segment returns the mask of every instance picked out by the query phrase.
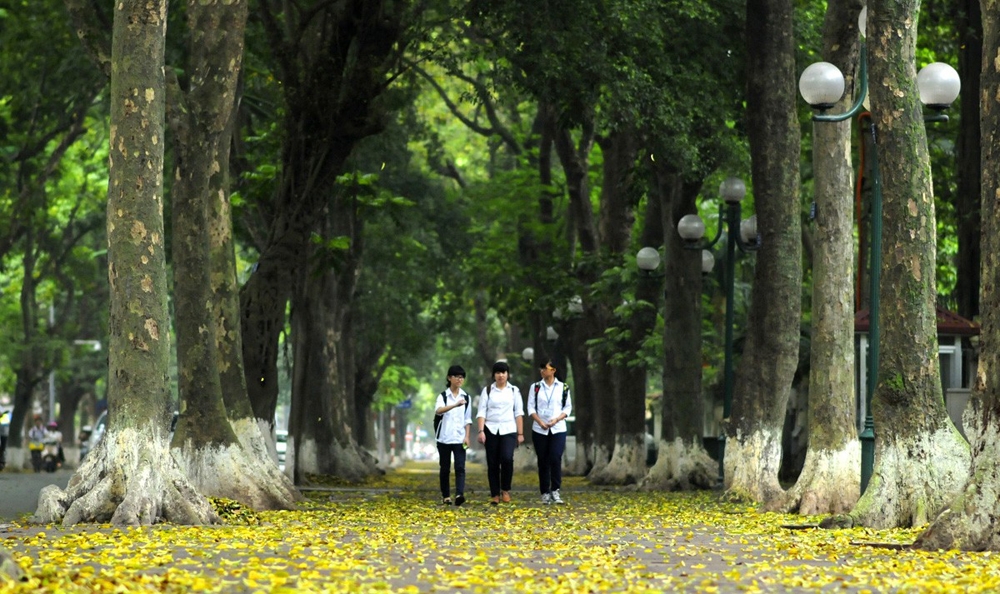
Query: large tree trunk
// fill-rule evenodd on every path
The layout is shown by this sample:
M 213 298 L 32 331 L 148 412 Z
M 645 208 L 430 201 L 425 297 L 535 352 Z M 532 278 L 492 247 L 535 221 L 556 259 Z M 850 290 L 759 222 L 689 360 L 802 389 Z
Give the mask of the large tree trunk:
M 354 370 L 344 364 L 345 352 L 353 347 L 347 323 L 358 263 L 350 256 L 344 258 L 340 270 L 324 270 L 329 264 L 331 255 L 319 248 L 314 248 L 308 271 L 321 270 L 301 274 L 292 309 L 295 367 L 292 395 L 292 423 L 289 450 L 294 452 L 294 470 L 297 483 L 301 482 L 307 473 L 332 475 L 349 480 L 358 480 L 376 471 L 375 462 L 360 449 L 354 439 L 352 427 L 354 416 L 352 383 L 347 381 L 346 370 Z
M 271 213 L 268 239 L 254 273 L 241 290 L 243 349 L 246 378 L 254 413 L 262 424 L 272 425 L 277 401 L 277 365 L 278 339 L 285 326 L 285 310 L 298 274 L 306 262 L 303 256 L 309 252 L 309 237 L 322 221 L 322 210 L 349 154 L 360 140 L 381 131 L 387 106 L 379 100 L 408 43 L 407 28 L 420 21 L 419 9 L 406 2 L 391 3 L 378 0 L 356 0 L 299 7 L 272 0 L 259 2 L 259 16 L 272 51 L 277 57 L 277 71 L 287 104 L 281 178 Z M 349 377 L 354 370 L 341 370 L 341 377 Z
M 646 367 L 638 355 L 647 335 L 655 325 L 660 283 L 656 278 L 637 278 L 634 306 L 630 318 L 624 321 L 629 327 L 629 336 L 615 348 L 616 357 L 611 366 L 613 381 L 614 397 L 601 399 L 612 405 L 610 418 L 614 420 L 613 450 L 609 462 L 598 474 L 593 472 L 588 476 L 594 484 L 634 484 L 646 475 L 645 419 L 646 405 Z M 625 251 L 631 247 L 630 239 L 635 217 L 631 194 L 634 184 L 637 138 L 631 130 L 615 132 L 601 145 L 604 157 L 604 182 L 600 204 L 602 245 L 610 257 L 618 261 L 625 261 Z M 654 211 L 647 214 L 647 225 L 656 233 L 645 233 L 643 244 L 658 247 L 661 238 L 658 205 L 654 202 Z
M 804 514 L 843 513 L 851 509 L 860 495 L 860 448 L 855 421 L 854 359 L 853 244 L 853 218 L 851 148 L 851 121 L 837 123 L 821 122 L 813 124 L 816 219 L 813 260 L 813 305 L 808 412 L 808 448 L 803 468 L 796 483 L 783 498 L 772 501 L 772 508 Z M 837 107 L 837 113 L 850 108 L 859 54 L 857 18 L 861 6 L 857 0 L 840 1 L 829 3 L 824 26 L 824 58 L 839 67 L 848 79 L 848 91 Z
M 752 177 L 758 226 L 763 244 L 757 257 L 746 344 L 736 378 L 724 457 L 725 486 L 732 495 L 766 502 L 783 493 L 778 481 L 785 409 L 798 360 L 801 307 L 801 246 L 799 192 L 799 127 L 796 115 L 794 13 L 791 0 L 750 0 L 747 5 L 748 88 L 746 120 L 752 158 Z
M 606 327 L 603 314 L 599 313 L 599 305 L 584 300 L 582 315 L 572 320 L 571 357 L 576 385 L 574 406 L 577 417 L 577 449 L 584 448 L 584 456 L 577 455 L 572 472 L 596 472 L 610 459 L 614 444 L 614 409 L 607 404 L 614 389 L 609 367 L 587 345 L 587 341 L 599 337 L 597 329 Z M 553 134 L 553 143 L 565 176 L 569 200 L 568 215 L 573 224 L 568 232 L 577 239 L 580 248 L 584 253 L 596 256 L 598 248 L 598 235 L 594 224 L 587 170 L 593 143 L 593 130 L 588 127 L 574 146 L 571 132 L 560 125 Z M 598 280 L 594 266 L 580 266 L 577 275 L 581 290 L 586 290 Z
M 586 324 L 581 319 L 558 325 L 557 329 L 560 335 L 560 341 L 567 345 L 565 354 L 572 367 L 573 375 L 572 389 L 573 397 L 573 412 L 576 419 L 574 427 L 576 445 L 573 462 L 566 470 L 568 474 L 583 476 L 590 472 L 593 465 L 592 453 L 594 429 L 594 419 L 597 413 L 594 407 L 596 389 L 591 372 L 590 350 L 586 345 L 585 334 L 582 327 Z
M 970 434 L 972 449 L 971 470 L 969 480 L 960 494 L 917 540 L 916 546 L 929 550 L 952 548 L 975 551 L 1000 549 L 1000 525 L 995 521 L 1000 505 L 1000 415 L 1000 379 L 996 372 L 1000 365 L 1000 265 L 995 255 L 1000 253 L 1000 207 L 996 198 L 1000 195 L 1000 170 L 996 165 L 1000 156 L 1000 63 L 995 59 L 1000 53 L 1000 2 L 996 0 L 982 0 L 984 58 L 982 72 L 981 136 L 984 140 L 980 165 L 982 176 L 983 251 L 989 256 L 982 261 L 982 328 L 980 357 L 973 398 L 980 402 L 975 432 Z
M 202 495 L 230 498 L 256 509 L 291 509 L 298 494 L 268 452 L 268 444 L 252 415 L 245 389 L 234 371 L 235 346 L 239 345 L 237 319 L 234 313 L 235 276 L 230 225 L 224 218 L 228 213 L 228 151 L 237 82 L 240 73 L 247 5 L 243 0 L 229 4 L 190 2 L 187 9 L 191 63 L 191 82 L 188 94 L 175 93 L 170 111 L 175 137 L 176 172 L 173 190 L 173 248 L 179 391 L 181 398 L 181 413 L 173 440 L 174 454 Z M 228 370 L 226 398 L 222 388 L 222 369 Z M 227 400 L 240 415 L 228 415 Z M 226 350 L 226 360 L 220 358 L 220 347 Z M 228 245 L 229 262 L 224 261 Z M 221 422 L 229 416 L 231 423 Z
M 665 253 L 664 270 L 666 285 L 665 292 L 663 341 L 664 349 L 664 365 L 662 373 L 663 395 L 660 402 L 663 426 L 656 462 L 643 481 L 643 487 L 651 489 L 685 490 L 711 487 L 716 480 L 718 467 L 709 456 L 703 445 L 705 409 L 702 391 L 701 337 L 702 329 L 702 257 L 701 250 L 686 250 L 675 226 L 682 216 L 695 211 L 695 201 L 701 184 L 684 184 L 678 174 L 656 160 L 652 165 L 655 183 L 650 199 L 659 199 Z
M 875 432 L 876 463 L 870 484 L 850 515 L 854 522 L 879 529 L 926 524 L 961 487 L 968 474 L 969 449 L 945 411 L 940 377 L 935 309 L 936 223 L 925 129 L 916 84 L 915 55 L 919 1 L 871 3 L 868 14 L 870 68 L 871 92 L 873 123 L 877 131 L 878 155 L 884 190 L 883 242 L 880 291 L 882 356 L 877 370 L 878 380 L 872 403 Z
M 112 51 L 114 65 L 111 83 L 110 174 L 107 211 L 109 272 L 111 289 L 108 397 L 109 413 L 107 432 L 96 452 L 92 453 L 71 480 L 65 493 L 56 486 L 46 487 L 40 495 L 35 521 L 46 523 L 110 522 L 116 525 L 150 524 L 164 520 L 182 524 L 200 524 L 219 520 L 208 501 L 195 490 L 168 452 L 169 369 L 169 328 L 163 222 L 164 51 L 166 24 L 166 2 L 125 0 L 115 5 Z
M 962 0 L 956 12 L 958 17 L 955 25 L 960 37 L 958 48 L 959 73 L 963 88 L 960 97 L 960 126 L 956 148 L 956 168 L 958 173 L 956 199 L 958 253 L 956 259 L 956 291 L 957 313 L 970 320 L 979 316 L 981 240 L 981 210 L 980 206 L 981 184 L 981 157 L 982 147 L 980 129 L 980 76 L 983 66 L 983 21 L 978 0 Z

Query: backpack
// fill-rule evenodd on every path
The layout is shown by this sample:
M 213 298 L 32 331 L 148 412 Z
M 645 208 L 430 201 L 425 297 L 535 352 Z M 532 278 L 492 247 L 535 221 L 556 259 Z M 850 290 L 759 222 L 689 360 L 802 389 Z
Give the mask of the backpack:
M 443 414 L 436 414 L 435 412 L 433 420 L 433 428 L 436 439 L 439 437 L 439 429 L 443 419 Z M 444 390 L 439 396 L 442 400 L 443 405 L 447 405 L 446 395 L 448 390 Z M 472 397 L 467 395 L 465 399 L 465 408 L 467 411 Z
M 569 396 L 570 390 L 569 386 L 564 381 L 563 386 L 561 401 L 561 409 L 565 407 Z M 535 391 L 534 389 L 535 395 L 536 407 L 537 409 L 537 398 L 541 385 L 541 381 L 534 383 Z

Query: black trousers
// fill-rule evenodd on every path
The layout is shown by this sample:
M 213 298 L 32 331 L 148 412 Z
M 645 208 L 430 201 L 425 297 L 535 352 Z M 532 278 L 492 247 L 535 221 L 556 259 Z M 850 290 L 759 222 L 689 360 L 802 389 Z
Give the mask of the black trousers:
M 502 491 L 510 491 L 513 475 L 514 451 L 517 445 L 517 434 L 513 433 L 501 435 L 491 433 L 490 429 L 485 429 L 485 449 L 487 461 L 487 471 L 491 497 L 499 496 Z
M 537 454 L 539 485 L 540 492 L 543 494 L 560 489 L 562 476 L 561 467 L 562 457 L 565 450 L 567 434 L 565 432 L 544 434 L 532 431 L 533 444 Z
M 454 455 L 455 465 L 455 477 L 456 495 L 463 495 L 464 491 L 466 471 L 466 451 L 462 444 L 446 444 L 438 442 L 437 447 L 439 453 L 440 465 L 440 487 L 443 498 L 450 497 L 450 472 L 452 455 Z

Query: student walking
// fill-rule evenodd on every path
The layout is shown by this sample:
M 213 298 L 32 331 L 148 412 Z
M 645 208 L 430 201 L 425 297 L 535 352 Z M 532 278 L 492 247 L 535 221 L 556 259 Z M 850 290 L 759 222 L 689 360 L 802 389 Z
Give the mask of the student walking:
M 451 506 L 450 487 L 450 469 L 453 456 L 455 465 L 455 489 L 456 495 L 453 505 L 460 506 L 465 502 L 464 492 L 466 471 L 466 451 L 470 444 L 471 414 L 470 397 L 462 388 L 465 378 L 465 371 L 461 366 L 452 365 L 447 372 L 447 387 L 437 398 L 434 423 L 434 427 L 440 463 L 440 486 L 443 504 Z
M 477 415 L 478 433 L 478 442 L 485 445 L 489 488 L 490 486 L 491 504 L 496 505 L 501 502 L 510 502 L 515 448 L 524 441 L 523 426 L 524 409 L 520 392 L 517 387 L 509 383 L 509 367 L 506 362 L 498 361 L 493 366 L 493 383 L 485 388 L 481 393 Z
M 573 412 L 569 386 L 556 378 L 556 369 L 551 360 L 543 360 L 539 365 L 541 380 L 530 386 L 528 397 L 528 415 L 533 419 L 532 438 L 537 457 L 539 485 L 542 504 L 564 504 L 560 494 L 562 474 L 561 463 L 566 444 L 567 430 L 565 419 Z

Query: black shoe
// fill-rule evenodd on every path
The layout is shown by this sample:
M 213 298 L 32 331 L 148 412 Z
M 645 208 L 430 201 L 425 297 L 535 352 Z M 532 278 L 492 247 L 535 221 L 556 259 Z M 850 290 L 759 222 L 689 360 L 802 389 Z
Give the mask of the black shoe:
M 452 501 L 450 497 L 445 497 L 444 499 L 443 497 L 442 504 L 445 505 L 452 505 Z
M 460 494 L 456 496 L 454 503 L 455 506 L 460 506 L 465 503 L 465 499 L 464 495 Z

